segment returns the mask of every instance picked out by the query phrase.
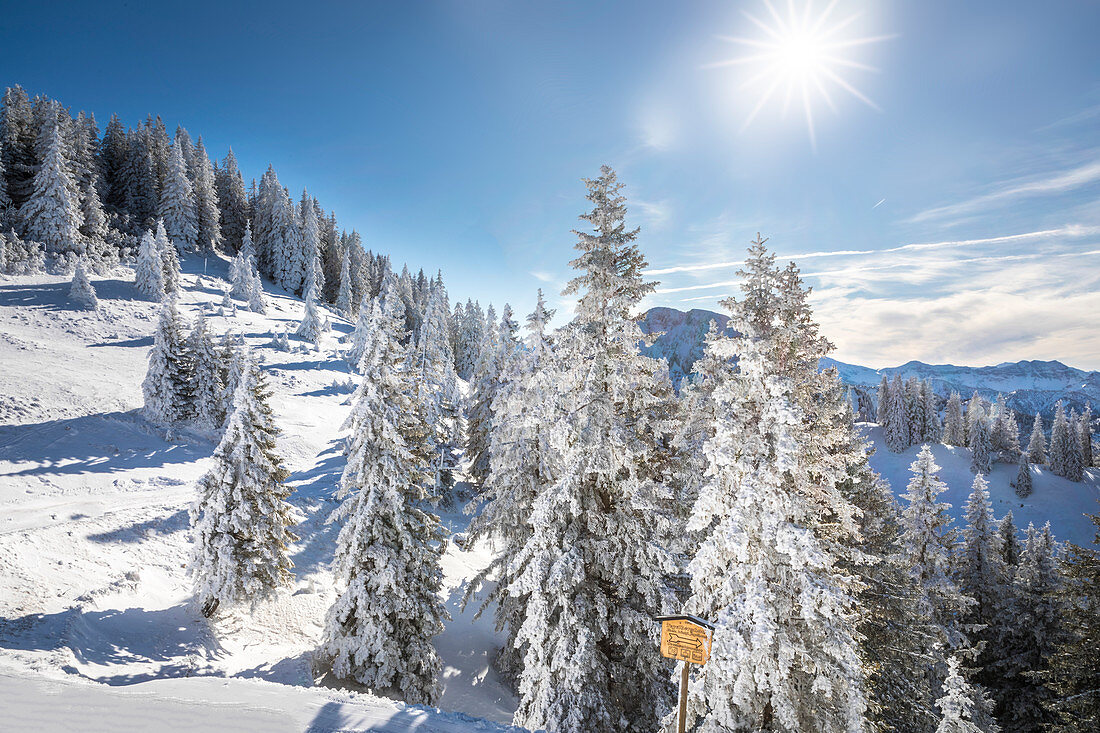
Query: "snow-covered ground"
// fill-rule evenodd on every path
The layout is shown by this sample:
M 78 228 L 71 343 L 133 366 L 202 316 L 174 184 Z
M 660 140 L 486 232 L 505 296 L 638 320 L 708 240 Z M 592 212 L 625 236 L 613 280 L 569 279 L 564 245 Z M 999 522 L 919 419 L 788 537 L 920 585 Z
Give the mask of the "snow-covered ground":
M 290 470 L 301 540 L 294 548 L 296 587 L 252 615 L 234 614 L 210 625 L 192 605 L 185 568 L 189 545 L 187 508 L 214 447 L 213 437 L 187 433 L 168 438 L 140 416 L 141 384 L 158 306 L 137 298 L 129 271 L 121 267 L 112 276 L 92 278 L 102 305 L 98 314 L 72 310 L 67 303 L 68 280 L 51 276 L 0 278 L 0 706 L 11 730 L 150 730 L 171 719 L 173 730 L 288 730 L 466 731 L 504 729 L 516 702 L 489 664 L 499 642 L 490 620 L 459 610 L 464 582 L 488 562 L 492 549 L 482 545 L 466 552 L 449 543 L 444 560 L 443 596 L 452 619 L 436 642 L 444 663 L 440 711 L 315 685 L 312 658 L 334 590 L 328 567 L 337 528 L 325 523 L 343 464 L 341 427 L 348 410 L 350 370 L 337 353 L 338 340 L 351 326 L 330 313 L 334 330 L 318 350 L 280 351 L 269 346 L 273 330 L 293 330 L 301 314 L 301 301 L 269 291 L 269 314 L 209 315 L 210 332 L 239 331 L 264 361 L 281 435 L 278 447 Z M 1091 468 L 1086 483 L 1074 484 L 1037 468 L 1034 495 L 1021 501 L 1009 486 L 1017 467 L 997 464 L 990 479 L 996 516 L 1012 510 L 1019 527 L 1050 521 L 1058 539 L 1089 543 L 1093 529 L 1083 513 L 1099 509 L 1100 470 Z M 226 262 L 212 259 L 203 285 L 195 284 L 202 260 L 186 260 L 181 310 L 192 319 L 203 305 L 220 303 Z M 967 450 L 933 447 L 958 518 L 972 483 Z M 866 426 L 877 448 L 872 463 L 902 494 L 917 447 L 896 455 L 884 449 L 878 428 Z M 450 529 L 461 532 L 467 519 L 457 512 L 443 515 Z
M 483 730 L 510 721 L 516 701 L 489 665 L 499 641 L 488 618 L 473 620 L 474 604 L 464 614 L 459 607 L 464 582 L 488 562 L 491 548 L 480 546 L 466 552 L 449 543 L 444 560 L 444 599 L 453 618 L 437 643 L 444 665 L 441 713 L 363 694 L 314 687 L 312 658 L 334 590 L 328 568 L 337 529 L 325 523 L 343 464 L 342 431 L 353 376 L 339 355 L 337 339 L 352 327 L 329 313 L 334 328 L 319 350 L 280 351 L 269 346 L 273 329 L 293 331 L 301 314 L 301 301 L 268 291 L 268 314 L 208 315 L 208 329 L 218 336 L 227 329 L 241 333 L 263 361 L 281 434 L 278 447 L 291 473 L 300 541 L 293 549 L 296 587 L 252 615 L 234 614 L 210 625 L 191 603 L 185 566 L 189 550 L 187 508 L 215 445 L 212 437 L 188 433 L 168 437 L 140 417 L 141 384 L 158 307 L 137 297 L 129 270 L 121 267 L 108 277 L 92 277 L 102 305 L 98 314 L 72 310 L 67 302 L 68 279 L 50 276 L 0 278 L 0 606 L 0 707 L 22 713 L 27 730 L 69 729 L 72 720 L 83 730 L 150 729 L 140 721 L 173 719 L 175 730 L 197 729 L 215 708 L 220 730 Z M 226 262 L 208 260 L 209 275 L 198 285 L 203 260 L 186 260 L 181 312 L 192 319 L 206 303 L 215 308 L 221 301 Z M 463 530 L 466 518 L 456 512 L 443 518 L 454 531 Z
M 1085 513 L 1100 513 L 1100 468 L 1087 468 L 1085 481 L 1077 483 L 1055 475 L 1043 466 L 1033 466 L 1033 493 L 1024 500 L 1017 496 L 1012 486 L 1018 471 L 1016 464 L 996 463 L 988 477 L 990 497 L 994 515 L 998 520 L 1011 510 L 1015 525 L 1022 531 L 1032 522 L 1037 528 L 1049 521 L 1057 541 L 1088 545 L 1092 543 L 1096 529 Z M 965 519 L 965 504 L 971 492 L 974 475 L 970 470 L 970 449 L 935 444 L 930 446 L 937 464 L 942 468 L 938 475 L 949 486 L 940 499 L 952 505 L 951 513 L 960 529 Z M 905 493 L 910 476 L 909 466 L 916 458 L 921 446 L 913 446 L 899 454 L 892 453 L 885 447 L 881 428 L 872 424 L 863 424 L 874 447 L 871 464 L 890 484 L 898 497 Z

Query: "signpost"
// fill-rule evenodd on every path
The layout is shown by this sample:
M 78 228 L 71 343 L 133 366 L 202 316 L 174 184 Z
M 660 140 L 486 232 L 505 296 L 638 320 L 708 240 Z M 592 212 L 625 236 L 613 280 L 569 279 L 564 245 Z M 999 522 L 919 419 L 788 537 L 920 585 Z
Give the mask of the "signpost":
M 661 632 L 660 651 L 663 656 L 681 661 L 682 667 L 677 724 L 677 733 L 686 733 L 686 714 L 689 673 L 689 664 L 705 665 L 709 658 L 714 625 L 700 618 L 688 615 L 668 615 L 655 617 L 662 623 Z

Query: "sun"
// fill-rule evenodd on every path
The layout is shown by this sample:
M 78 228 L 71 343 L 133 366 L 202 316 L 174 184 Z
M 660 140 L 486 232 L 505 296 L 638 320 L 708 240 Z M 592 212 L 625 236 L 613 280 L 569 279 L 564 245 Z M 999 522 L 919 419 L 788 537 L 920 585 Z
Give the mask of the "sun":
M 793 0 L 788 0 L 785 14 L 780 13 L 770 0 L 762 0 L 768 14 L 764 20 L 744 11 L 745 16 L 761 34 L 757 38 L 725 37 L 721 39 L 750 49 L 746 55 L 709 64 L 707 68 L 745 66 L 749 71 L 740 86 L 740 91 L 756 91 L 759 96 L 740 129 L 746 129 L 769 102 L 782 100 L 784 115 L 794 102 L 802 106 L 812 146 L 816 149 L 816 137 L 814 125 L 814 104 L 819 98 L 836 113 L 832 92 L 839 88 L 874 109 L 880 108 L 846 77 L 853 72 L 876 72 L 875 68 L 850 58 L 852 49 L 890 39 L 892 35 L 856 36 L 849 31 L 861 14 L 855 13 L 836 20 L 834 13 L 838 0 L 833 0 L 817 14 L 809 0 L 799 10 Z

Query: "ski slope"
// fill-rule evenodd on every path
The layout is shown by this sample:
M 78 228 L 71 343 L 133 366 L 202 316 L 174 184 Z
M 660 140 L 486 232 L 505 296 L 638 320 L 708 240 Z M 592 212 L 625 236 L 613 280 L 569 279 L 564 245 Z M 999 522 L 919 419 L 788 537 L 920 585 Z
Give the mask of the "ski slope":
M 293 548 L 295 587 L 251 614 L 231 614 L 210 625 L 192 604 L 185 567 L 189 554 L 187 509 L 194 496 L 194 483 L 208 467 L 216 436 L 188 432 L 167 436 L 140 417 L 141 387 L 159 306 L 138 297 L 129 269 L 119 268 L 107 277 L 91 277 L 101 302 L 98 314 L 70 309 L 67 278 L 45 275 L 0 278 L 0 595 L 0 706 L 27 721 L 44 720 L 46 725 L 16 725 L 15 730 L 148 730 L 147 720 L 172 720 L 174 730 L 216 726 L 228 730 L 493 730 L 510 721 L 516 701 L 489 664 L 500 642 L 490 620 L 459 609 L 463 583 L 489 561 L 491 548 L 480 546 L 464 552 L 449 542 L 443 561 L 445 581 L 442 593 L 452 620 L 436 642 L 444 664 L 440 710 L 412 707 L 365 693 L 316 687 L 312 656 L 335 593 L 328 568 L 337 528 L 324 522 L 336 505 L 333 495 L 343 466 L 342 428 L 355 378 L 338 352 L 351 325 L 325 310 L 334 327 L 319 347 L 286 352 L 269 346 L 274 330 L 295 330 L 303 303 L 268 288 L 268 314 L 208 314 L 208 330 L 217 338 L 228 329 L 242 334 L 263 364 L 273 394 L 272 405 L 282 432 L 277 446 L 290 472 L 300 540 Z M 227 262 L 185 259 L 180 311 L 192 320 L 202 307 L 216 308 L 221 301 Z M 443 517 L 450 529 L 461 532 L 467 519 L 456 512 Z

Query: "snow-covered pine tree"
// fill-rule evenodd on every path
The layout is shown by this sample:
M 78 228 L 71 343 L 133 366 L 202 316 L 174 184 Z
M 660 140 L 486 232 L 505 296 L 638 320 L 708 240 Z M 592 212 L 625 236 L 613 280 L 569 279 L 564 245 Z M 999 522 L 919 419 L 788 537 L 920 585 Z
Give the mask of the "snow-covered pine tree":
M 471 520 L 468 531 L 468 542 L 492 537 L 497 553 L 492 562 L 468 584 L 464 603 L 491 578 L 496 582 L 489 587 L 478 613 L 495 604 L 494 617 L 497 630 L 505 633 L 507 639 L 496 660 L 496 667 L 509 678 L 514 678 L 522 668 L 523 650 L 516 645 L 516 638 L 524 617 L 529 595 L 508 593 L 514 579 L 513 564 L 531 537 L 532 529 L 528 522 L 535 500 L 556 476 L 561 447 L 554 443 L 555 425 L 559 417 L 554 377 L 559 371 L 555 362 L 554 337 L 548 330 L 554 311 L 547 308 L 540 288 L 535 309 L 527 318 L 527 347 L 520 357 L 511 362 L 494 402 L 494 413 L 501 416 L 490 445 L 490 469 L 482 496 L 466 508 L 471 513 L 481 504 L 481 511 Z
M 431 639 L 442 631 L 446 612 L 437 594 L 443 581 L 439 563 L 443 537 L 438 518 L 425 510 L 427 468 L 414 445 L 423 429 L 409 394 L 403 350 L 398 340 L 404 331 L 403 305 L 391 289 L 381 304 L 373 301 L 369 347 L 361 362 L 364 373 L 348 421 L 352 430 L 338 497 L 345 499 L 333 517 L 345 520 L 338 538 L 334 566 L 341 593 L 327 615 L 322 650 L 331 660 L 333 674 L 340 679 L 351 679 L 378 692 L 394 692 L 411 704 L 432 704 L 438 695 L 441 664 Z
M 79 194 L 82 223 L 80 231 L 87 241 L 88 253 L 101 258 L 106 255 L 105 239 L 108 233 L 107 221 L 98 189 L 104 188 L 95 156 L 97 131 L 94 116 L 86 116 L 82 111 L 73 123 L 71 130 L 71 163 L 70 168 Z
M 143 413 L 149 421 L 164 427 L 170 427 L 192 415 L 193 362 L 186 343 L 186 326 L 177 309 L 174 298 L 167 296 L 163 302 L 153 345 L 148 358 L 148 369 L 142 385 L 144 400 Z
M 220 608 L 247 603 L 252 606 L 275 596 L 279 590 L 291 586 L 293 579 L 288 546 L 298 539 L 290 530 L 294 523 L 291 507 L 286 500 L 292 491 L 284 482 L 288 474 L 275 451 L 276 430 L 268 402 L 269 396 L 260 369 L 247 352 L 242 352 L 243 368 L 223 437 L 214 454 L 214 467 L 199 481 L 197 499 L 190 512 L 194 549 L 190 569 L 194 582 L 195 595 L 205 616 L 211 616 Z
M 248 299 L 251 290 L 252 278 L 252 266 L 243 250 L 238 250 L 237 254 L 231 262 L 229 270 L 231 287 L 230 296 L 241 299 Z
M 224 334 L 220 349 L 219 358 L 222 368 L 222 377 L 223 389 L 221 397 L 221 412 L 225 417 L 225 421 L 219 428 L 224 428 L 232 414 L 237 388 L 248 365 L 250 356 L 244 343 L 238 344 L 228 331 Z
M 172 299 L 178 295 L 181 285 L 181 274 L 180 263 L 176 248 L 169 239 L 162 220 L 157 220 L 156 225 L 155 244 L 162 264 L 164 292 Z
M 967 524 L 962 533 L 963 537 L 961 551 L 957 560 L 958 570 L 957 574 L 959 590 L 974 601 L 963 618 L 970 626 L 989 626 L 1002 606 L 1006 575 L 1000 544 L 1001 540 L 992 512 L 987 480 L 979 473 L 973 480 L 972 491 L 964 508 Z M 984 639 L 979 631 L 976 638 Z
M 1034 419 L 1033 426 L 1027 449 L 1027 455 L 1029 461 L 1038 465 L 1043 465 L 1047 462 L 1045 439 L 1041 415 L 1037 412 Z
M 264 297 L 263 284 L 260 276 L 251 258 L 249 258 L 250 268 L 250 282 L 248 296 L 248 307 L 253 313 L 262 314 L 266 313 L 266 309 Z
M 1094 465 L 1095 459 L 1092 441 L 1091 425 L 1092 421 L 1092 412 L 1090 404 L 1086 404 L 1085 408 L 1080 417 L 1077 429 L 1079 436 L 1081 454 L 1083 467 L 1088 467 Z
M 200 313 L 187 340 L 187 346 L 193 363 L 192 380 L 193 415 L 197 424 L 206 429 L 215 429 L 221 426 L 226 418 L 224 400 L 224 392 L 225 386 L 222 382 L 222 364 L 207 330 L 205 317 Z
M 988 419 L 985 403 L 976 390 L 968 402 L 966 412 L 967 440 L 966 446 L 969 446 L 972 441 L 972 433 L 976 422 L 980 419 Z
M 339 286 L 334 305 L 337 312 L 344 317 L 350 319 L 353 315 L 351 282 L 350 267 L 350 253 L 346 248 L 343 253 L 339 275 Z
M 1003 663 L 997 667 L 1002 687 L 997 691 L 996 713 L 1006 733 L 1018 733 L 1047 729 L 1054 721 L 1049 709 L 1055 698 L 1055 693 L 1042 679 L 1062 637 L 1061 625 L 1064 611 L 1061 593 L 1062 580 L 1049 523 L 1040 531 L 1029 525 L 1026 544 L 1014 577 L 1013 588 L 1011 633 L 1004 644 Z
M 477 485 L 482 486 L 489 469 L 489 451 L 492 428 L 492 400 L 499 381 L 502 351 L 498 328 L 495 322 L 495 310 L 491 304 L 487 310 L 487 317 L 483 332 L 483 337 L 476 366 L 472 375 L 473 387 L 471 392 L 468 416 L 465 455 L 469 462 L 469 474 Z
M 1052 654 L 1047 658 L 1048 668 L 1042 672 L 1041 679 L 1056 695 L 1044 703 L 1052 718 L 1051 730 L 1065 732 L 1097 729 L 1100 724 L 1100 659 L 1096 651 L 1100 646 L 1100 549 L 1100 512 L 1089 516 L 1096 529 L 1093 544 L 1083 546 L 1068 544 L 1062 557 L 1061 634 Z
M 195 199 L 191 183 L 188 177 L 186 165 L 180 145 L 173 145 L 156 213 L 163 225 L 169 239 L 180 252 L 192 251 L 196 248 L 197 234 L 197 220 L 195 210 Z
M 998 531 L 1000 538 L 1002 557 L 1009 582 L 1015 574 L 1015 569 L 1018 564 L 1021 550 L 1019 539 L 1012 512 L 1010 510 L 998 523 Z
M 978 474 L 988 474 L 992 467 L 992 448 L 990 438 L 988 421 L 983 414 L 977 418 L 970 426 L 971 471 Z
M 320 229 L 314 205 L 306 190 L 303 190 L 302 198 L 299 204 L 298 215 L 299 232 L 297 243 L 300 248 L 299 258 L 302 264 L 303 275 L 301 285 L 303 295 L 312 283 L 317 299 L 320 299 L 324 282 L 324 274 L 321 259 L 321 252 Z
M 914 375 L 905 383 L 905 409 L 909 431 L 909 446 L 923 443 L 924 427 L 923 423 L 924 415 L 924 401 L 921 381 Z
M 1078 419 L 1075 410 L 1071 410 L 1070 414 L 1067 420 L 1065 445 L 1066 444 L 1065 476 L 1068 480 L 1079 482 L 1083 480 L 1085 464 L 1083 459 L 1081 442 L 1080 437 L 1081 433 Z
M 960 395 L 957 391 L 953 391 L 947 403 L 945 421 L 943 441 L 946 445 L 962 447 L 967 446 L 967 438 Z
M 243 178 L 231 147 L 216 172 L 215 180 L 220 221 L 222 234 L 228 251 L 238 251 L 241 246 L 245 230 L 249 220 L 249 206 Z
M 966 646 L 966 638 L 959 626 L 959 618 L 973 602 L 961 592 L 951 575 L 951 562 L 957 534 L 951 526 L 950 505 L 940 501 L 939 496 L 948 488 L 938 477 L 939 468 L 930 449 L 925 445 L 909 468 L 913 474 L 903 498 L 909 503 L 902 511 L 902 542 L 912 565 L 912 572 L 922 591 L 919 607 L 923 615 L 934 620 L 941 643 L 950 651 Z
M 883 373 L 877 392 L 877 399 L 876 420 L 879 425 L 885 425 L 889 411 L 890 398 L 889 395 L 889 384 L 887 376 Z
M 69 299 L 78 309 L 98 311 L 98 300 L 94 289 L 86 273 L 83 258 L 76 263 L 69 293 Z
M 1030 465 L 1027 453 L 1021 453 L 1018 463 L 1018 471 L 1016 479 L 1013 485 L 1016 493 L 1021 498 L 1025 498 L 1031 495 L 1033 488 L 1033 484 Z
M 823 512 L 848 519 L 856 512 L 837 488 L 844 480 L 844 469 L 836 466 L 834 475 L 818 475 L 802 451 L 810 441 L 791 385 L 767 363 L 765 342 L 753 329 L 760 325 L 735 310 L 734 328 L 744 336 L 738 339 L 722 338 L 712 344 L 724 357 L 738 356 L 738 372 L 716 387 L 715 402 L 721 407 L 713 438 L 706 442 L 709 481 L 701 490 L 687 529 L 703 533 L 703 541 L 689 566 L 692 590 L 687 611 L 716 622 L 710 660 L 702 680 L 689 694 L 689 721 L 704 730 L 861 730 L 866 703 L 858 644 L 854 634 L 856 580 L 841 569 L 827 542 L 813 531 Z
M 517 725 L 569 733 L 594 730 L 651 731 L 657 727 L 657 715 L 670 701 L 671 684 L 658 650 L 657 627 L 651 618 L 672 608 L 667 580 L 674 567 L 671 556 L 658 544 L 666 517 L 663 491 L 649 476 L 661 459 L 652 439 L 665 427 L 653 418 L 659 413 L 661 363 L 640 354 L 639 345 L 645 340 L 633 311 L 654 286 L 641 278 L 646 262 L 634 242 L 638 231 L 625 228 L 625 201 L 613 170 L 605 166 L 597 179 L 585 181 L 593 210 L 581 217 L 594 231 L 577 231 L 579 256 L 571 263 L 579 272 L 562 294 L 579 294 L 575 315 L 559 345 L 563 367 L 555 382 L 562 404 L 555 427 L 563 436 L 560 474 L 537 496 L 528 521 L 533 533 L 512 566 L 516 575 L 508 593 L 529 598 L 516 642 L 525 652 L 518 685 L 520 698 L 514 720 Z
M 907 391 L 899 374 L 895 374 L 890 386 L 888 411 L 883 429 L 885 444 L 889 450 L 896 453 L 904 451 L 910 444 L 910 435 L 908 417 L 906 409 L 906 397 Z
M 26 235 L 29 239 L 43 243 L 49 253 L 81 253 L 85 250 L 84 240 L 79 230 L 84 223 L 80 207 L 79 191 L 69 169 L 66 148 L 59 125 L 55 121 L 46 135 L 47 144 L 45 155 L 33 176 L 33 183 L 30 195 L 21 206 L 20 215 Z
M 351 345 L 345 356 L 347 362 L 355 371 L 360 371 L 360 363 L 364 355 L 370 348 L 372 329 L 372 309 L 375 299 L 365 297 L 358 310 L 358 317 L 351 338 Z
M 138 261 L 134 265 L 134 283 L 145 297 L 155 300 L 160 300 L 164 295 L 164 264 L 161 258 L 161 253 L 156 246 L 156 242 L 151 231 L 147 231 L 142 235 L 140 247 L 138 249 Z
M 311 266 L 307 275 L 305 291 L 303 298 L 305 305 L 302 319 L 297 328 L 295 334 L 316 346 L 320 343 L 322 328 L 321 318 L 317 303 L 318 293 L 315 274 L 315 267 Z
M 936 397 L 929 379 L 921 383 L 921 394 L 922 402 L 921 419 L 922 435 L 921 439 L 923 443 L 939 443 L 942 437 L 943 428 L 936 405 Z
M 960 672 L 961 666 L 957 655 L 953 654 L 947 659 L 947 673 L 943 686 L 943 696 L 935 702 L 942 716 L 935 733 L 996 733 L 999 729 L 996 725 L 986 722 L 983 726 L 982 721 L 988 716 L 983 710 L 983 702 L 981 692 L 973 687 Z
M 190 167 L 193 175 L 193 189 L 196 220 L 196 241 L 200 252 L 212 253 L 221 247 L 222 239 L 218 198 L 213 171 L 202 140 L 201 135 L 197 141 Z

